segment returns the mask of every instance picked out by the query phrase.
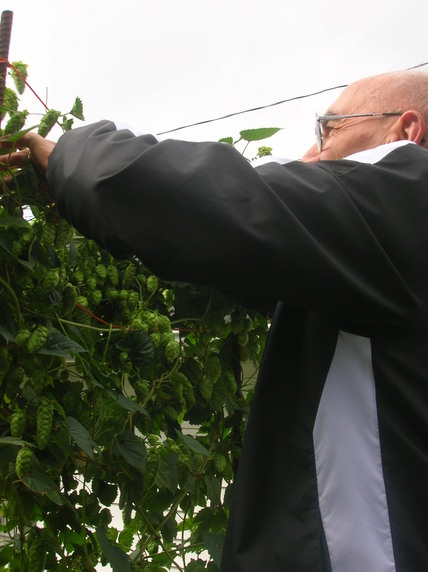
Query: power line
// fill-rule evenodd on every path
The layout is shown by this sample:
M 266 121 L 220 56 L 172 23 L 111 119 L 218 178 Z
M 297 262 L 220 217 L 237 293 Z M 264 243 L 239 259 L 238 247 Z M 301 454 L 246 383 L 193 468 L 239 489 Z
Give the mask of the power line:
M 346 87 L 346 85 L 341 85 L 333 87 L 327 88 L 319 91 L 303 95 L 296 96 L 283 100 L 277 102 L 232 113 L 222 116 L 186 125 L 165 131 L 157 134 L 157 135 L 161 135 L 184 129 L 221 120 L 229 118 L 235 116 L 276 106 L 285 103 L 293 101 L 310 97 L 327 92 L 333 90 Z
M 330 91 L 347 87 L 347 84 L 346 84 L 336 86 L 327 88 L 314 92 L 302 95 L 296 96 L 273 103 L 231 113 L 221 116 L 185 125 L 157 133 L 157 135 L 163 135 L 177 131 L 201 125 L 215 122 L 226 119 L 243 114 L 261 110 L 294 101 L 311 97 Z M 428 61 L 405 69 L 410 70 L 428 65 Z

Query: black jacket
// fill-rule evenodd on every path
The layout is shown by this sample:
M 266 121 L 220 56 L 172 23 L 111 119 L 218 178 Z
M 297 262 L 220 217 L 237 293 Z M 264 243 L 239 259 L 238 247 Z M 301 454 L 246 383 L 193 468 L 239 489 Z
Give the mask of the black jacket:
M 428 153 L 416 144 L 385 148 L 382 158 L 373 164 L 352 160 L 306 163 L 270 164 L 254 169 L 238 152 L 224 143 L 190 143 L 171 140 L 158 143 L 152 136 L 136 137 L 126 130 L 117 131 L 111 122 L 103 122 L 66 133 L 59 141 L 50 158 L 47 178 L 60 212 L 82 232 L 118 256 L 137 255 L 152 271 L 165 278 L 207 284 L 246 295 L 278 300 L 247 429 L 223 557 L 222 572 L 311 572 L 330 570 L 341 572 L 415 572 L 428 567 L 428 304 Z

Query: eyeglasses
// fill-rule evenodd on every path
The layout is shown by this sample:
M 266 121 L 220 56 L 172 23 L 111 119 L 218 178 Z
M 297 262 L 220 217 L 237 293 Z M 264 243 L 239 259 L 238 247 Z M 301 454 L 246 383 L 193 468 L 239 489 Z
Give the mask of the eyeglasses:
M 380 112 L 378 113 L 365 113 L 357 114 L 335 115 L 320 115 L 316 114 L 315 131 L 317 146 L 319 151 L 322 152 L 323 140 L 324 140 L 323 123 L 330 121 L 345 119 L 349 118 L 370 117 L 395 116 L 399 116 L 403 115 L 403 112 Z

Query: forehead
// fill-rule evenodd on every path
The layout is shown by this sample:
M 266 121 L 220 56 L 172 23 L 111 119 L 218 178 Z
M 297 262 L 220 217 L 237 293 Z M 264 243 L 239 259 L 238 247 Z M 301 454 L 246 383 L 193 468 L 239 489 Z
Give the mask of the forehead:
M 385 92 L 389 87 L 384 77 L 378 76 L 374 76 L 360 80 L 351 84 L 344 89 L 335 102 L 330 105 L 327 114 L 342 114 L 383 111 L 381 103 L 381 99 L 385 99 Z
M 373 77 L 360 80 L 349 85 L 342 92 L 336 100 L 329 107 L 326 115 L 340 114 L 351 113 L 362 113 L 366 112 L 371 113 L 375 111 L 384 111 L 379 108 L 381 96 L 385 86 L 380 78 Z
M 362 105 L 363 95 L 365 91 L 364 85 L 351 84 L 350 86 L 346 87 L 336 100 L 331 104 L 325 112 L 326 115 L 345 114 L 356 113 L 362 110 Z

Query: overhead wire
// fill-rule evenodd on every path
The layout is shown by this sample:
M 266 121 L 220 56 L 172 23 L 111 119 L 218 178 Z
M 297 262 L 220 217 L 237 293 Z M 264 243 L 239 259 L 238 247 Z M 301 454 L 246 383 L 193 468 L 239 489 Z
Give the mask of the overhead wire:
M 298 100 L 307 98 L 322 94 L 331 91 L 347 87 L 347 84 L 342 84 L 306 94 L 296 96 L 268 104 L 230 113 L 225 115 L 196 122 L 177 127 L 157 133 L 157 135 L 163 135 L 181 130 L 206 124 L 215 122 L 236 116 L 261 110 Z M 414 69 L 428 65 L 428 62 L 424 62 L 405 69 L 409 70 Z

